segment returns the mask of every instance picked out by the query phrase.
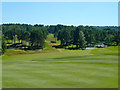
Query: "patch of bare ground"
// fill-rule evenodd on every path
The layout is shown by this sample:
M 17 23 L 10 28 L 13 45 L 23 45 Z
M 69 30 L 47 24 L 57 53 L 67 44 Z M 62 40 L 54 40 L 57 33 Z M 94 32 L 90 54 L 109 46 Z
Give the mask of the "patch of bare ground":
M 60 49 L 56 49 L 60 52 L 62 52 L 62 50 Z
M 55 45 L 61 45 L 58 43 L 49 43 L 47 44 L 52 46 Z

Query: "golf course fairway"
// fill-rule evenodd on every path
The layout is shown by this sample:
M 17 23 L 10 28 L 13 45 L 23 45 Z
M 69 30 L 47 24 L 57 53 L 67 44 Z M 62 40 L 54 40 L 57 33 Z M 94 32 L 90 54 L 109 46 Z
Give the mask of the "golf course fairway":
M 48 52 L 29 54 L 7 55 L 3 55 L 2 58 L 3 73 L 2 76 L 2 87 L 5 88 L 118 88 L 118 47 L 116 46 L 112 46 L 112 47 L 83 50 L 64 50 L 52 52 Z

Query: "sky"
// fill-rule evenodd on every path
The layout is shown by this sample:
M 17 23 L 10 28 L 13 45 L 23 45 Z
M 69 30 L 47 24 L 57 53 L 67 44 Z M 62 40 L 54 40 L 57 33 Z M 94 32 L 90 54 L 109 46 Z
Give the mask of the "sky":
M 2 2 L 2 23 L 9 23 L 34 24 L 54 25 L 58 24 L 69 25 L 74 25 L 76 26 L 81 25 L 98 26 L 118 26 L 118 2 Z
M 1 0 L 1 2 L 119 2 L 119 0 Z

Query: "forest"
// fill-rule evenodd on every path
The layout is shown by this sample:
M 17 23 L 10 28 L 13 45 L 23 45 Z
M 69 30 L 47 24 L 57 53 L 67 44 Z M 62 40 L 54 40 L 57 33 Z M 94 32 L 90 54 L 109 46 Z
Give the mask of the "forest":
M 117 26 L 82 26 L 84 25 L 74 26 L 72 25 L 70 26 L 58 24 L 59 25 L 47 25 L 47 26 L 40 24 L 31 25 L 29 24 L 3 24 L 2 27 L 2 50 L 4 54 L 5 49 L 13 48 L 16 49 L 30 50 L 43 49 L 45 48 L 45 44 L 44 46 L 47 36 L 47 35 L 52 34 L 53 34 L 56 39 L 55 41 L 51 41 L 51 43 L 56 43 L 56 41 L 60 41 L 60 45 L 54 46 L 52 47 L 61 48 L 66 48 L 67 45 L 68 47 L 67 50 L 68 49 L 84 49 L 87 47 L 94 47 L 95 45 L 102 44 L 109 46 L 118 46 L 120 41 L 120 34 L 119 36 L 120 31 L 119 31 Z M 70 47 L 68 46 L 72 46 L 73 47 Z

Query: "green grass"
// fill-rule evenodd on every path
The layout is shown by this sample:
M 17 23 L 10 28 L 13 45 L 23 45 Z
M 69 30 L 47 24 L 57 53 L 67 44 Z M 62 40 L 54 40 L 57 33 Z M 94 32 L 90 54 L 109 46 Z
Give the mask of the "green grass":
M 119 47 L 110 47 L 103 49 L 83 50 L 64 50 L 60 52 L 38 53 L 33 54 L 11 55 L 4 55 L 3 58 L 3 83 L 2 81 L 3 88 L 117 88 L 118 86 L 118 66 L 117 61 L 118 63 L 117 48 Z
M 117 46 L 113 46 L 111 47 L 98 49 L 97 48 L 93 50 L 92 51 L 91 53 L 95 54 L 108 55 L 117 55 L 118 57 L 118 46 L 116 47 Z
M 54 44 L 59 44 L 60 42 L 55 40 L 57 39 L 53 37 L 55 36 L 53 34 L 49 34 L 47 37 L 46 41 L 45 42 L 45 49 L 44 47 L 43 51 L 57 51 L 53 46 L 52 48 L 52 43 L 54 46 Z M 56 41 L 56 43 L 53 44 L 53 43 L 50 42 L 52 41 Z
M 51 46 L 53 45 L 47 45 L 50 43 L 46 42 L 45 43 L 45 49 L 44 47 L 43 51 L 55 51 L 57 50 L 53 47 Z

